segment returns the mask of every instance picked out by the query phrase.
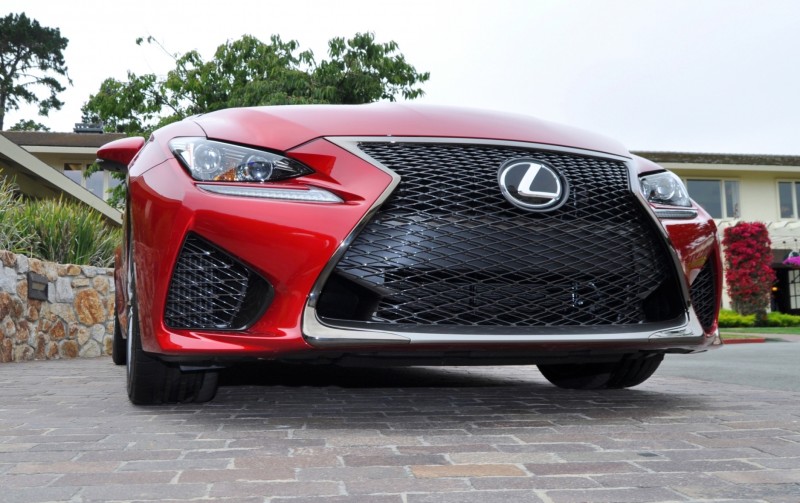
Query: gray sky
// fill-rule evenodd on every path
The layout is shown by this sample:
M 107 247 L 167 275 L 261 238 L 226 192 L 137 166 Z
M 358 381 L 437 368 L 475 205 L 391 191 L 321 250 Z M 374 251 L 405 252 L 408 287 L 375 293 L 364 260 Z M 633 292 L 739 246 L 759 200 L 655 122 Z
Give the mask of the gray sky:
M 74 85 L 61 95 L 66 107 L 47 118 L 37 118 L 34 111 L 12 112 L 5 117 L 8 128 L 22 118 L 33 118 L 58 131 L 69 131 L 80 118 L 80 107 L 108 76 L 124 80 L 127 71 L 163 74 L 172 67 L 170 58 L 152 46 L 135 46 L 136 37 L 152 35 L 174 54 L 196 49 L 208 60 L 220 44 L 249 33 L 267 42 L 271 33 L 298 40 L 302 48 L 312 48 L 318 60 L 325 57 L 328 39 L 372 30 L 379 42 L 396 41 L 409 62 L 419 70 L 432 72 L 421 102 L 518 112 L 587 129 L 616 138 L 633 150 L 784 154 L 800 154 L 800 0 L 582 0 L 578 1 L 512 0 L 461 0 L 456 2 L 405 0 L 319 0 L 133 1 L 0 0 L 0 15 L 23 12 L 46 26 L 59 28 L 70 41 L 65 56 Z

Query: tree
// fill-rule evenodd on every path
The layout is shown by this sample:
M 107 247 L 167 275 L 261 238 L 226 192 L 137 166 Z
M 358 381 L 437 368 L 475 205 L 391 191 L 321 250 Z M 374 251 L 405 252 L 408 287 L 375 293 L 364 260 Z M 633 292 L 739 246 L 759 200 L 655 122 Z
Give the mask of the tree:
M 32 120 L 26 120 L 20 119 L 16 124 L 9 128 L 9 131 L 51 131 L 48 127 L 40 123 L 36 122 Z
M 66 89 L 57 76 L 65 77 L 67 82 L 71 84 L 62 52 L 68 44 L 68 39 L 61 36 L 59 29 L 43 27 L 35 20 L 30 19 L 23 14 L 10 14 L 0 20 L 0 130 L 2 130 L 6 111 L 18 110 L 20 103 L 38 104 L 40 115 L 46 116 L 52 109 L 59 110 L 63 104 L 56 95 Z M 36 93 L 42 89 L 50 95 L 43 97 Z
M 398 94 L 407 99 L 414 99 L 425 94 L 420 88 L 413 87 L 417 82 L 421 83 L 429 80 L 429 73 L 418 74 L 414 67 L 407 64 L 402 54 L 394 55 L 399 46 L 393 41 L 382 44 L 375 44 L 373 34 L 369 33 L 362 34 L 358 33 L 352 39 L 334 38 L 329 43 L 329 61 L 323 61 L 314 70 L 313 75 L 322 90 L 322 95 L 327 102 L 353 104 L 366 103 L 381 100 L 395 101 Z
M 771 266 L 771 244 L 766 226 L 759 222 L 741 222 L 724 230 L 723 244 L 725 248 L 725 277 L 727 282 L 728 292 L 735 310 L 744 315 L 755 314 L 757 325 L 764 325 L 766 321 L 766 309 L 769 304 L 771 288 L 775 280 L 775 274 Z
M 139 75 L 129 72 L 125 81 L 106 79 L 83 107 L 84 120 L 91 122 L 103 121 L 107 130 L 135 134 L 146 134 L 161 126 L 192 115 L 231 107 L 310 103 L 355 104 L 382 100 L 413 99 L 425 94 L 419 85 L 429 80 L 429 72 L 419 73 L 399 52 L 396 42 L 376 43 L 372 33 L 357 33 L 352 39 L 336 38 L 329 41 L 329 59 L 317 63 L 311 50 L 300 50 L 297 40 L 284 41 L 275 34 L 267 44 L 250 35 L 219 45 L 212 60 L 205 61 L 196 50 L 173 56 L 176 65 L 164 78 L 151 74 Z M 149 37 L 147 43 L 158 43 Z

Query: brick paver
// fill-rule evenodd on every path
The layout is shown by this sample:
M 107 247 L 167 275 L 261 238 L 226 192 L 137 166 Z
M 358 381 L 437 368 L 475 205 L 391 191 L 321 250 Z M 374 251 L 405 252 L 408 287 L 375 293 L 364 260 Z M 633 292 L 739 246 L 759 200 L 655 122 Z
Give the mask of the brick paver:
M 159 407 L 133 407 L 124 395 L 124 370 L 105 358 L 0 364 L 0 485 L 2 502 L 71 501 L 158 501 L 223 500 L 251 502 L 522 502 L 682 502 L 687 501 L 800 502 L 800 394 L 658 376 L 635 390 L 599 392 L 562 391 L 547 384 L 533 367 L 378 369 L 341 369 L 312 366 L 262 366 L 226 376 L 216 400 L 208 404 Z

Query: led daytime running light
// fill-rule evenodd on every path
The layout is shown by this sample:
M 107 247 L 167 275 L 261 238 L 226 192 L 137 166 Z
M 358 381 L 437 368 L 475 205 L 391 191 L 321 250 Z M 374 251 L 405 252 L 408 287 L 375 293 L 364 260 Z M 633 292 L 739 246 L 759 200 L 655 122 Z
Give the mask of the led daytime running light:
M 340 197 L 326 190 L 315 187 L 309 187 L 306 189 L 294 189 L 274 187 L 246 187 L 226 185 L 219 185 L 199 184 L 198 187 L 205 191 L 224 195 L 273 199 L 320 203 L 342 203 L 343 201 Z

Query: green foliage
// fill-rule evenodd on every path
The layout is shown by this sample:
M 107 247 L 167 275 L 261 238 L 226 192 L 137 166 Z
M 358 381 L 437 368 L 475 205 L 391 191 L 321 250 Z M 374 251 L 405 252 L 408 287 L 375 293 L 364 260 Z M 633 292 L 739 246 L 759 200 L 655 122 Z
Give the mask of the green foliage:
M 313 63 L 313 55 L 309 50 L 297 53 L 299 45 L 296 41 L 283 42 L 279 36 L 273 35 L 269 44 L 265 44 L 254 37 L 245 35 L 241 39 L 221 45 L 217 48 L 213 60 L 205 63 L 197 51 L 191 51 L 176 59 L 176 68 L 169 73 L 163 87 L 167 105 L 171 110 L 180 111 L 182 115 L 191 115 L 230 107 L 262 105 L 321 102 L 328 102 L 320 96 L 315 96 L 310 74 L 307 70 Z
M 731 310 L 721 310 L 719 317 L 719 324 L 720 328 L 748 328 L 760 326 L 756 324 L 756 314 L 743 315 Z M 776 312 L 771 312 L 766 315 L 766 322 L 764 326 L 773 327 L 800 327 L 800 316 L 793 315 Z
M 63 52 L 68 43 L 68 39 L 61 36 L 59 29 L 43 27 L 36 20 L 32 20 L 23 14 L 9 14 L 0 20 L 0 130 L 2 130 L 6 111 L 19 109 L 20 103 L 38 104 L 40 115 L 47 115 L 51 109 L 59 110 L 63 104 L 56 96 L 66 89 L 56 76 L 66 77 L 67 83 L 71 84 L 63 56 Z M 35 92 L 43 88 L 48 95 L 41 97 Z
M 100 214 L 82 204 L 62 199 L 32 200 L 24 201 L 15 193 L 13 183 L 4 180 L 0 182 L 0 248 L 37 258 L 58 263 L 88 265 L 108 267 L 113 265 L 114 251 L 121 241 L 121 230 L 110 226 Z
M 749 327 L 755 326 L 755 315 L 741 315 L 735 311 L 722 309 L 720 312 L 719 317 L 719 327 L 722 328 Z
M 126 180 L 126 174 L 121 172 L 110 172 L 112 177 L 123 182 L 108 190 L 107 192 L 108 196 L 106 200 L 107 204 L 123 212 L 126 199 L 126 184 L 124 183 Z M 89 178 L 94 173 L 102 170 L 103 168 L 96 162 L 87 167 L 84 173 L 84 178 Z
M 16 253 L 25 251 L 29 249 L 33 242 L 33 236 L 31 231 L 16 216 L 17 209 L 22 203 L 21 199 L 13 182 L 4 178 L 0 177 L 0 250 L 8 250 Z
M 418 82 L 422 83 L 429 79 L 429 73 L 420 74 L 406 62 L 402 54 L 395 55 L 398 45 L 393 41 L 382 44 L 375 43 L 373 33 L 358 33 L 351 39 L 335 38 L 329 41 L 329 61 L 323 61 L 313 70 L 313 76 L 321 90 L 321 96 L 329 103 L 359 104 L 382 100 L 394 101 L 398 95 L 406 99 L 416 99 L 425 93 L 419 88 L 412 87 Z
M 800 316 L 793 315 L 776 312 L 772 312 L 767 315 L 767 326 L 774 327 L 796 327 L 800 326 Z
M 32 120 L 26 120 L 20 119 L 16 124 L 9 128 L 9 131 L 51 131 L 48 127 L 40 123 L 36 122 Z
M 164 79 L 152 74 L 139 75 L 129 72 L 126 80 L 106 79 L 83 107 L 83 120 L 104 123 L 107 130 L 145 136 L 159 127 L 192 115 L 231 107 L 314 103 L 355 104 L 398 98 L 413 99 L 425 94 L 418 85 L 429 80 L 429 73 L 420 73 L 406 61 L 395 42 L 376 43 L 372 33 L 358 33 L 352 39 L 336 38 L 329 41 L 329 59 L 317 63 L 311 50 L 300 50 L 298 41 L 285 42 L 274 34 L 267 44 L 250 35 L 219 45 L 212 60 L 206 61 L 196 50 L 174 56 L 175 66 Z M 144 43 L 145 39 L 138 39 L 137 44 Z M 145 42 L 156 43 L 151 37 Z
M 30 255 L 58 263 L 90 265 L 108 267 L 113 265 L 115 249 L 121 241 L 121 229 L 112 229 L 105 221 L 103 216 L 79 203 L 62 199 L 56 200 L 52 199 L 31 201 L 20 208 L 19 217 L 26 227 L 32 230 L 35 238 Z
M 107 131 L 123 132 L 132 135 L 141 134 L 145 131 L 151 131 L 158 128 L 163 120 L 159 115 L 162 111 L 164 98 L 158 94 L 158 82 L 155 76 L 151 74 L 140 77 L 128 71 L 128 79 L 125 83 L 110 78 L 103 81 L 97 94 L 90 96 L 89 102 L 83 106 L 84 121 L 89 117 L 91 122 L 103 122 Z

